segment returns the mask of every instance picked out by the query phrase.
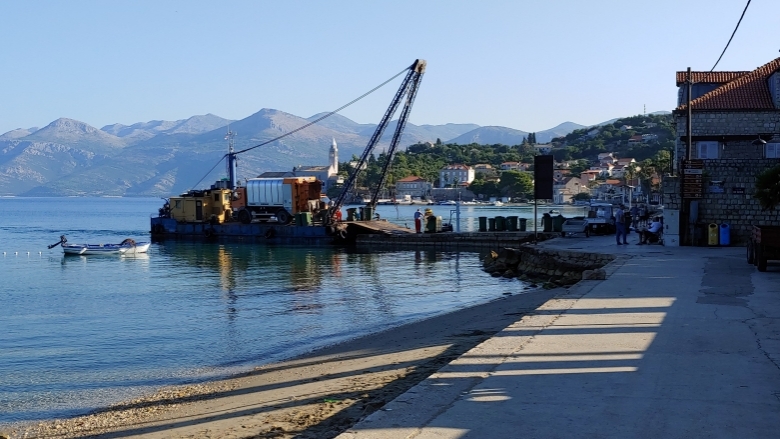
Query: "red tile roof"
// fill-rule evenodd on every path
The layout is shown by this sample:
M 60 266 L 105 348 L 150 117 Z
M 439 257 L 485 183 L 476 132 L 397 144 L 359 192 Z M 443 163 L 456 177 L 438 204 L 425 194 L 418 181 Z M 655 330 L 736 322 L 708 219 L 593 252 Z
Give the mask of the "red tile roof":
M 780 57 L 713 90 L 691 101 L 692 109 L 697 110 L 771 110 L 775 109 L 770 93 L 767 78 L 780 69 Z M 677 110 L 685 110 L 686 104 L 678 106 Z
M 715 83 L 724 84 L 733 80 L 750 72 L 748 71 L 720 71 L 706 72 L 692 71 L 691 75 L 693 83 Z M 678 87 L 686 83 L 687 75 L 687 71 L 678 71 L 676 74 L 676 84 Z
M 425 181 L 425 179 L 421 177 L 417 176 L 410 176 L 397 180 L 397 182 L 410 182 Z

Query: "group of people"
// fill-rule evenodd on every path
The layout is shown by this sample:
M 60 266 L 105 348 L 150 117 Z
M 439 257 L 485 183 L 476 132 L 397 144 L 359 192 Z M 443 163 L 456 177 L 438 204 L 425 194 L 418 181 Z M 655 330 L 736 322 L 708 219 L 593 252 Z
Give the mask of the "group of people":
M 628 245 L 627 236 L 629 231 L 632 226 L 638 231 L 640 240 L 637 244 L 640 245 L 649 244 L 654 242 L 658 242 L 662 228 L 661 218 L 657 216 L 653 218 L 652 222 L 647 223 L 647 208 L 634 206 L 628 210 L 626 206 L 621 204 L 615 213 L 616 239 L 617 245 Z M 640 228 L 640 221 L 642 225 Z

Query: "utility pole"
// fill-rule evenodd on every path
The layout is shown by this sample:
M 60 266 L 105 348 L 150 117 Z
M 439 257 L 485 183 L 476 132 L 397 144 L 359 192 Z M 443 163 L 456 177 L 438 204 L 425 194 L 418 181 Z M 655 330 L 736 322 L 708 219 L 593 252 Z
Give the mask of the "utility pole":
M 689 66 L 687 69 L 687 104 L 686 106 L 687 110 L 686 131 L 687 129 L 686 150 L 686 160 L 690 160 L 692 157 L 692 111 L 691 106 L 692 84 L 692 80 L 691 69 Z

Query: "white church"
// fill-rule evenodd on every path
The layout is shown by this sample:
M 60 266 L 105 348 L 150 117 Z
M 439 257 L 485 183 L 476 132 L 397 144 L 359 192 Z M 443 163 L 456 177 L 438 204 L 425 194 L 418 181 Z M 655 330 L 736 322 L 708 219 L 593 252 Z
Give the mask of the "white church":
M 342 179 L 338 175 L 338 148 L 335 139 L 333 139 L 329 152 L 329 165 L 325 166 L 300 166 L 293 168 L 293 174 L 296 176 L 313 176 L 323 182 L 323 192 L 325 192 L 334 185 L 338 183 L 343 183 Z

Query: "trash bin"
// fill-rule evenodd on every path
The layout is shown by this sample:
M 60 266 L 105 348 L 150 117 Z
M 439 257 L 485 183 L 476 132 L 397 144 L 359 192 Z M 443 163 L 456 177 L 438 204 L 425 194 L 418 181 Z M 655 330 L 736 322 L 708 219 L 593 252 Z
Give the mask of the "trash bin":
M 361 219 L 364 221 L 369 221 L 373 220 L 374 212 L 374 208 L 370 206 L 363 207 L 363 211 L 361 215 Z
M 562 232 L 562 228 L 563 224 L 565 221 L 565 217 L 564 217 L 560 214 L 552 218 L 552 224 L 553 232 Z
M 356 214 L 357 208 L 348 208 L 346 209 L 347 213 L 347 221 L 355 221 L 356 219 Z
M 494 218 L 488 218 L 488 231 L 496 231 L 496 219 Z
M 495 219 L 495 225 L 496 231 L 505 231 L 506 229 L 506 220 L 504 216 L 496 216 Z
M 312 217 L 311 212 L 300 212 L 296 214 L 296 225 L 299 226 L 311 226 L 312 224 Z
M 507 231 L 518 231 L 518 217 L 516 216 L 507 216 L 506 219 L 506 227 Z
M 487 230 L 487 217 L 481 216 L 482 217 L 478 217 L 479 228 L 479 232 L 486 232 Z
M 544 215 L 543 213 L 542 220 L 543 232 L 552 232 L 553 228 L 553 225 L 552 218 L 549 214 L 545 213 Z
M 527 229 L 527 219 L 525 218 L 519 218 L 519 231 L 521 231 L 525 232 Z
M 708 246 L 717 246 L 719 243 L 719 229 L 718 225 L 714 223 L 710 223 L 708 227 Z
M 433 233 L 441 231 L 441 217 L 437 217 L 432 215 L 429 215 L 426 220 L 426 233 Z
M 723 223 L 720 225 L 719 240 L 721 246 L 730 246 L 730 225 L 726 223 Z

